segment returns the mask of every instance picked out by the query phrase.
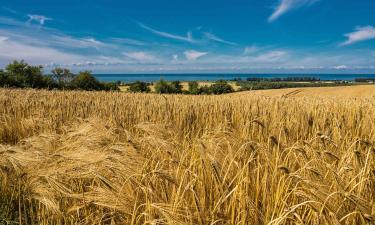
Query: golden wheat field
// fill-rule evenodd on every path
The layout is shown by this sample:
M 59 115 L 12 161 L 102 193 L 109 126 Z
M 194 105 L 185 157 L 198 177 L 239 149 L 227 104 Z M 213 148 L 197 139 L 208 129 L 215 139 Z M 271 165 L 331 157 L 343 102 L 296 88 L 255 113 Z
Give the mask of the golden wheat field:
M 220 225 L 225 224 L 375 224 L 375 98 L 371 95 L 359 97 L 342 96 L 292 95 L 290 90 L 285 90 L 286 94 L 268 96 L 254 92 L 217 96 L 193 96 L 91 92 L 19 90 L 0 89 L 0 224 L 200 224 Z
M 375 85 L 356 85 L 352 86 L 332 87 L 319 87 L 297 88 L 291 88 L 272 90 L 273 89 L 265 90 L 261 90 L 253 91 L 251 94 L 259 96 L 259 95 L 263 96 L 274 97 L 312 97 L 310 96 L 317 97 L 333 97 L 337 98 L 341 97 L 354 98 L 375 98 Z M 237 94 L 243 94 L 242 92 Z M 246 93 L 249 94 L 249 92 Z

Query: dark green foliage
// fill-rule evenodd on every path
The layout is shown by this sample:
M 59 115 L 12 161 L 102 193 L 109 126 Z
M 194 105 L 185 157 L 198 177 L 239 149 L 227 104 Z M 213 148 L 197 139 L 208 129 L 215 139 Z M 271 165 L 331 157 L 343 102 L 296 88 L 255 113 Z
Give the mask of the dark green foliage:
M 199 83 L 196 81 L 192 81 L 188 83 L 188 91 L 190 94 L 194 94 L 195 95 L 200 93 L 199 87 Z
M 129 91 L 135 93 L 139 92 L 143 93 L 147 93 L 150 92 L 150 89 L 147 83 L 145 82 L 137 81 L 135 82 L 130 84 L 129 87 Z
M 22 60 L 23 61 L 14 61 L 6 66 L 5 71 L 0 69 L 0 87 L 36 88 L 57 89 L 70 89 L 93 90 L 119 91 L 118 83 L 102 83 L 97 80 L 89 71 L 85 71 L 81 72 L 77 75 L 72 74 L 69 69 L 60 68 L 56 68 L 51 71 L 53 75 L 43 75 L 43 66 L 33 66 L 28 64 Z
M 97 90 L 104 90 L 104 85 L 97 80 L 91 73 L 90 71 L 81 71 L 72 81 L 72 86 L 77 89 L 90 91 Z
M 166 94 L 170 93 L 174 93 L 173 90 L 172 86 L 166 81 L 161 79 L 157 83 L 156 81 L 155 88 L 155 92 L 157 93 Z
M 0 87 L 3 87 L 9 84 L 8 77 L 6 73 L 2 70 L 0 70 Z
M 155 87 L 155 91 L 156 93 L 165 94 L 179 94 L 183 93 L 182 86 L 180 82 L 178 81 L 174 81 L 170 82 L 170 83 L 162 79 L 157 82 L 156 81 Z
M 59 85 L 58 84 L 51 75 L 45 75 L 47 76 L 43 76 L 45 87 L 43 88 L 51 89 L 55 89 L 59 88 Z
M 182 93 L 182 88 L 183 88 L 180 82 L 181 81 L 172 81 L 170 85 L 172 90 L 172 93 Z
M 198 94 L 203 94 L 207 95 L 212 94 L 212 91 L 211 86 L 203 85 L 205 86 L 200 87 L 199 90 Z
M 26 70 L 28 66 L 24 61 L 13 61 L 13 62 L 7 65 L 5 71 L 6 69 L 7 79 L 9 83 L 9 86 L 22 87 L 24 87 L 26 83 Z
M 45 88 L 50 85 L 50 81 L 45 78 L 42 71 L 42 66 L 32 66 L 28 64 L 23 61 L 14 61 L 6 66 L 5 74 L 6 73 L 3 77 L 3 82 L 7 82 L 3 84 L 3 86 L 16 87 L 20 87 L 41 88 Z
M 120 90 L 119 86 L 117 82 L 104 82 L 106 83 L 102 83 L 103 87 L 103 90 L 108 91 L 120 91 Z
M 369 82 L 375 82 L 375 78 L 355 78 L 355 82 L 363 82 L 361 83 L 366 82 L 366 83 Z
M 60 88 L 70 88 L 72 80 L 74 79 L 75 75 L 72 73 L 71 73 L 69 69 L 57 67 L 51 71 L 52 73 L 53 78 L 55 79 L 58 84 Z
M 42 66 L 28 66 L 26 69 L 26 82 L 25 86 L 33 88 L 42 88 L 46 87 L 45 81 L 44 77 L 42 73 Z
M 320 79 L 315 77 L 295 77 L 277 78 L 264 78 L 250 77 L 245 80 L 247 81 L 255 81 L 259 82 L 263 81 L 272 82 L 281 82 L 283 81 L 288 82 L 286 81 L 295 82 L 311 82 L 320 81 Z M 238 79 L 234 81 L 243 81 L 240 79 Z
M 216 82 L 210 87 L 212 93 L 217 95 L 222 94 L 230 93 L 234 92 L 234 90 L 232 86 L 227 82 L 223 80 L 220 80 Z

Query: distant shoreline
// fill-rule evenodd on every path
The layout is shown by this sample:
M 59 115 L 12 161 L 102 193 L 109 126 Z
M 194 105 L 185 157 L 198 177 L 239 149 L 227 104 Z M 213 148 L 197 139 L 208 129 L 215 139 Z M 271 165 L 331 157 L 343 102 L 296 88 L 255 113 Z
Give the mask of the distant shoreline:
M 231 81 L 239 78 L 245 80 L 248 78 L 268 78 L 266 79 L 275 78 L 300 77 L 313 77 L 318 79 L 322 81 L 353 81 L 357 78 L 375 79 L 375 74 L 200 74 L 195 74 L 93 74 L 99 81 L 114 82 L 118 81 L 125 82 L 132 82 L 136 81 L 151 82 L 155 82 L 161 79 L 169 81 L 204 81 L 208 82 L 212 81 L 223 80 Z

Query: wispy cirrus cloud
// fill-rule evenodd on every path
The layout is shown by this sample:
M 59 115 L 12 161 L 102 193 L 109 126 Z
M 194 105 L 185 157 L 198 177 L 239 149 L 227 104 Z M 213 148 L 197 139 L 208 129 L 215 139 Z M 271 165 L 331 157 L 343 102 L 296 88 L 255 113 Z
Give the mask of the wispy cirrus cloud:
M 34 63 L 44 64 L 49 63 L 72 63 L 84 60 L 84 57 L 74 54 L 70 53 L 66 53 L 53 48 L 42 46 L 38 46 L 32 45 L 18 41 L 12 40 L 8 37 L 4 36 L 0 36 L 0 62 L 8 62 L 12 60 L 18 60 L 23 59 L 29 62 Z
M 289 11 L 305 6 L 309 6 L 320 0 L 279 0 L 279 2 L 277 6 L 272 14 L 268 19 L 269 22 L 272 22 L 276 20 L 281 16 L 288 12 Z
M 285 60 L 287 58 L 288 54 L 288 52 L 280 50 L 273 50 L 275 51 L 271 51 L 264 53 L 263 53 L 254 58 L 254 61 L 261 62 L 273 62 L 281 60 Z
M 138 61 L 145 62 L 154 60 L 155 58 L 152 54 L 141 51 L 137 52 L 124 52 L 123 55 L 131 59 Z
M 189 31 L 186 36 L 182 36 L 173 34 L 166 32 L 157 30 L 146 25 L 141 23 L 138 23 L 139 26 L 144 29 L 159 36 L 171 39 L 187 42 L 192 43 L 196 42 L 195 41 L 192 36 L 192 32 Z
M 207 52 L 201 52 L 194 50 L 188 50 L 184 52 L 184 54 L 187 60 L 192 61 L 190 60 L 195 60 L 199 58 L 208 54 Z
M 145 42 L 133 39 L 125 38 L 111 38 L 110 40 L 116 43 L 128 45 L 141 46 L 147 45 L 147 43 L 145 43 Z
M 356 27 L 355 31 L 344 35 L 348 38 L 347 39 L 346 41 L 341 43 L 340 45 L 343 46 L 350 45 L 359 42 L 375 39 L 375 27 L 369 26 L 362 27 L 358 26 L 359 27 Z
M 2 7 L 2 9 L 8 12 L 13 14 L 17 14 L 17 11 L 7 7 Z
M 255 45 L 251 45 L 253 46 L 248 46 L 244 48 L 244 53 L 242 54 L 247 55 L 252 54 L 257 52 L 261 50 L 261 48 Z
M 41 24 L 39 25 L 44 25 L 46 21 L 49 21 L 53 19 L 42 15 L 37 15 L 29 14 L 27 15 L 29 18 L 30 19 L 26 22 L 30 23 L 35 22 Z
M 204 32 L 204 35 L 207 39 L 221 43 L 229 45 L 237 46 L 238 45 L 237 43 L 225 40 L 209 32 Z

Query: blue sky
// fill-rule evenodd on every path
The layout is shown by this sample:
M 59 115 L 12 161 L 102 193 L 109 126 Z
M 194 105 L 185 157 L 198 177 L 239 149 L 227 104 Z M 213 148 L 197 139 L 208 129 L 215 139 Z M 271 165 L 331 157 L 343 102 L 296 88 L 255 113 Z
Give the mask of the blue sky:
M 249 73 L 375 73 L 375 0 L 230 0 L 139 0 L 135 1 L 121 0 L 27 0 L 2 0 L 0 7 L 0 68 L 15 59 L 24 59 L 30 63 L 44 65 L 47 71 L 56 66 L 68 67 L 75 71 L 82 70 L 90 70 L 96 73 L 214 73 L 218 72 Z

